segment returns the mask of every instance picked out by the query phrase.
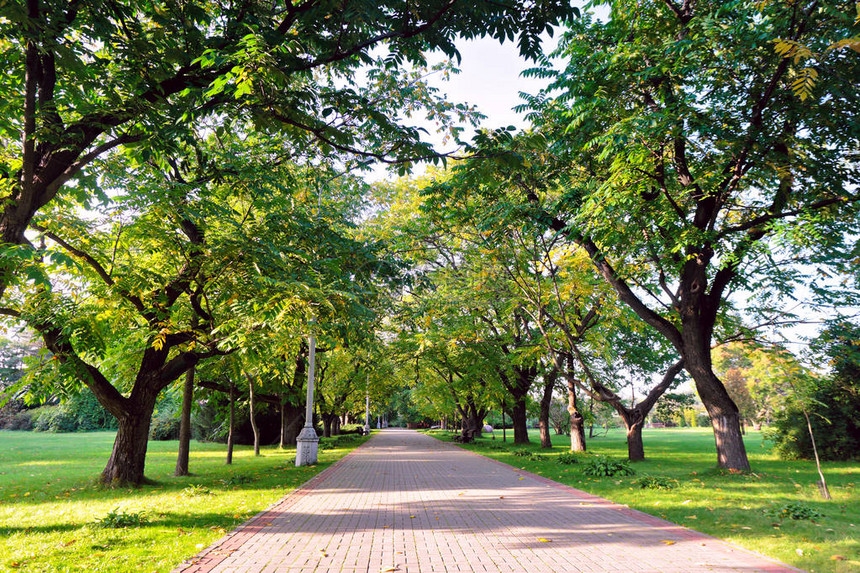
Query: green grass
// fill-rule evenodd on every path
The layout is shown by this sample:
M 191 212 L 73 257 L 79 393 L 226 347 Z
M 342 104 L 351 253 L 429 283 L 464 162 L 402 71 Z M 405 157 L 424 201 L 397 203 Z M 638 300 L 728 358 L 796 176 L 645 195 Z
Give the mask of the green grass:
M 566 436 L 553 436 L 553 450 L 541 450 L 536 431 L 531 434 L 532 445 L 513 447 L 511 432 L 504 444 L 498 431 L 495 441 L 485 436 L 463 447 L 514 466 L 711 535 L 809 571 L 838 573 L 860 570 L 860 499 L 855 486 L 860 480 L 860 463 L 824 463 L 824 470 L 833 500 L 823 501 L 816 486 L 817 474 L 813 461 L 781 461 L 769 452 L 759 432 L 748 432 L 746 444 L 752 468 L 752 474 L 733 474 L 717 470 L 713 435 L 710 429 L 656 429 L 643 431 L 647 461 L 630 464 L 636 475 L 619 477 L 589 477 L 582 472 L 587 461 L 598 455 L 626 459 L 626 445 L 623 430 L 610 431 L 608 435 L 587 440 L 589 453 L 580 455 L 580 462 L 568 465 L 558 462 L 558 456 L 570 447 Z M 800 513 L 818 512 L 824 517 L 797 520 L 778 515 L 789 503 L 799 503 Z M 665 483 L 668 489 L 644 489 L 636 482 L 643 476 L 652 476 L 659 479 L 644 481 Z M 429 431 L 430 435 L 449 440 L 453 434 L 443 431 Z M 531 456 L 513 453 L 522 450 L 533 452 Z
M 323 439 L 318 466 L 298 468 L 294 467 L 295 450 L 262 449 L 262 456 L 255 458 L 251 447 L 236 447 L 232 466 L 225 465 L 225 445 L 192 442 L 190 466 L 193 476 L 173 478 L 178 442 L 149 442 L 146 476 L 156 483 L 136 489 L 104 489 L 95 483 L 110 454 L 114 433 L 54 434 L 0 431 L 0 571 L 167 571 L 268 506 L 360 444 L 365 437 L 339 443 Z

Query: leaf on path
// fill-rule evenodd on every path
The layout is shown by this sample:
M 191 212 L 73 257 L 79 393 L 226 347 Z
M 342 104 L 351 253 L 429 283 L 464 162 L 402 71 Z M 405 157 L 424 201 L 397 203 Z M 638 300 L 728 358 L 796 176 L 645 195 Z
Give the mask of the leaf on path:
M 381 573 L 389 573 L 394 572 L 399 570 L 399 567 L 397 566 L 393 567 L 390 567 L 383 570 L 382 571 Z
M 524 477 L 519 477 L 518 480 L 523 480 L 526 478 Z
M 550 539 L 539 537 L 538 540 L 539 542 L 546 543 L 553 541 Z
M 415 518 L 417 516 L 413 515 L 408 516 L 411 518 Z
M 672 545 L 676 543 L 676 541 L 672 540 L 661 540 L 661 544 L 662 543 L 666 545 Z

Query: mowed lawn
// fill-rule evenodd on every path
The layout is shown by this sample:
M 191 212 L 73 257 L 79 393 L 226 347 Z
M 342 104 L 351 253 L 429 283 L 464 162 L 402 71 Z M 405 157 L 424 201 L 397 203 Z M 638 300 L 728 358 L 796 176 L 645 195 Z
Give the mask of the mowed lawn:
M 178 441 L 150 442 L 145 475 L 156 483 L 136 489 L 104 489 L 95 483 L 110 454 L 114 436 L 112 432 L 57 434 L 0 431 L 0 571 L 134 571 L 140 573 L 167 571 L 224 535 L 227 531 L 261 511 L 363 442 L 365 438 L 350 436 L 340 440 L 324 440 L 318 466 L 299 468 L 294 467 L 295 450 L 262 449 L 262 456 L 255 458 L 251 447 L 236 447 L 232 466 L 225 465 L 226 445 L 192 442 L 190 468 L 194 476 L 173 478 Z M 119 528 L 103 527 L 98 521 L 134 521 L 136 516 L 142 517 L 142 524 Z
M 636 475 L 620 477 L 588 477 L 581 471 L 589 459 L 598 455 L 626 459 L 626 444 L 623 430 L 612 430 L 607 435 L 587 440 L 588 453 L 580 456 L 579 463 L 565 465 L 558 462 L 558 455 L 569 449 L 569 437 L 553 436 L 553 450 L 541 450 L 537 430 L 530 433 L 531 446 L 512 445 L 512 430 L 507 432 L 507 443 L 502 443 L 502 434 L 497 429 L 495 441 L 485 435 L 466 448 L 506 463 L 728 541 L 802 569 L 818 572 L 860 572 L 860 499 L 856 487 L 860 480 L 860 465 L 856 462 L 827 462 L 823 467 L 833 500 L 827 502 L 822 499 L 815 484 L 818 478 L 814 461 L 781 461 L 769 452 L 760 432 L 748 432 L 745 441 L 752 468 L 751 475 L 735 474 L 717 470 L 713 434 L 709 428 L 644 430 L 646 461 L 631 465 Z M 642 476 L 668 477 L 673 489 L 643 489 L 636 482 Z M 798 504 L 791 513 L 804 514 L 807 508 L 822 515 L 813 519 L 792 519 L 779 513 L 790 504 Z M 453 433 L 430 430 L 435 437 L 450 439 Z

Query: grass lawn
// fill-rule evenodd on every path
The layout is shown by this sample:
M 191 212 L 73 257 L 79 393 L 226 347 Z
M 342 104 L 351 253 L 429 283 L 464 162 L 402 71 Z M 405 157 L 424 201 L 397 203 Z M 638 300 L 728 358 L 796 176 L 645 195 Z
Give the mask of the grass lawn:
M 713 435 L 710 429 L 709 428 L 644 430 L 646 461 L 631 465 L 636 475 L 620 477 L 589 477 L 582 472 L 587 461 L 597 455 L 626 459 L 626 444 L 623 430 L 612 430 L 608 435 L 587 440 L 589 453 L 578 456 L 578 464 L 564 465 L 558 461 L 558 455 L 569 449 L 569 437 L 553 436 L 553 450 L 541 450 L 536 429 L 531 435 L 532 445 L 514 447 L 510 430 L 507 443 L 501 442 L 501 432 L 497 431 L 495 440 L 485 437 L 463 447 L 520 468 L 728 541 L 803 569 L 818 572 L 839 572 L 860 571 L 860 498 L 855 487 L 860 481 L 860 464 L 828 462 L 823 468 L 833 500 L 823 501 L 816 486 L 817 474 L 813 461 L 781 461 L 769 452 L 759 432 L 747 432 L 746 443 L 753 473 L 739 476 L 717 470 Z M 798 503 L 822 515 L 813 520 L 782 517 L 777 514 L 789 503 Z M 644 489 L 635 482 L 644 475 L 666 477 L 676 486 L 671 489 Z M 449 440 L 454 434 L 443 431 L 429 431 L 430 435 Z M 534 455 L 514 455 L 517 450 L 526 450 Z
M 178 441 L 149 442 L 146 476 L 157 483 L 136 489 L 107 489 L 94 485 L 111 452 L 114 432 L 59 434 L 0 431 L 0 571 L 134 571 L 140 573 L 167 571 L 268 506 L 363 442 L 365 438 L 357 437 L 340 444 L 324 439 L 317 466 L 300 468 L 294 467 L 295 450 L 262 449 L 262 456 L 255 458 L 251 447 L 236 447 L 232 467 L 225 464 L 226 445 L 192 442 L 190 466 L 193 476 L 173 478 Z M 97 524 L 113 513 L 113 523 L 142 516 L 142 524 L 115 529 Z

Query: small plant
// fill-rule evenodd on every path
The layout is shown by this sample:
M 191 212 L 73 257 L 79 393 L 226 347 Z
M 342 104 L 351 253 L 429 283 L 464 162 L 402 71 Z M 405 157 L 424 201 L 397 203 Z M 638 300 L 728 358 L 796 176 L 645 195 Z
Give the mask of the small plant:
M 207 495 L 213 495 L 212 491 L 206 487 L 202 485 L 196 484 L 192 484 L 182 490 L 183 494 L 186 496 L 191 497 Z
M 520 449 L 516 450 L 512 450 L 512 455 L 519 457 L 528 457 L 532 455 L 533 454 L 529 451 L 524 449 Z
M 577 463 L 579 461 L 576 455 L 572 452 L 563 452 L 557 457 L 557 461 L 562 464 L 567 465 L 571 465 Z
M 116 508 L 102 518 L 95 520 L 96 525 L 103 528 L 110 528 L 114 529 L 130 527 L 136 527 L 144 524 L 148 521 L 144 512 L 124 512 Z
M 644 489 L 663 490 L 667 490 L 675 488 L 678 484 L 677 480 L 671 479 L 664 476 L 657 476 L 643 475 L 634 481 L 635 484 Z
M 590 460 L 583 469 L 583 474 L 598 477 L 610 477 L 618 475 L 625 476 L 633 475 L 635 472 L 629 465 L 628 460 L 618 460 L 600 456 Z
M 775 516 L 781 519 L 804 520 L 809 520 L 813 521 L 824 516 L 824 515 L 804 504 L 797 502 L 790 502 L 785 505 L 775 512 Z
M 222 479 L 220 482 L 226 486 L 232 486 L 246 484 L 251 483 L 255 480 L 251 477 L 246 475 L 241 474 L 237 474 L 226 479 Z

